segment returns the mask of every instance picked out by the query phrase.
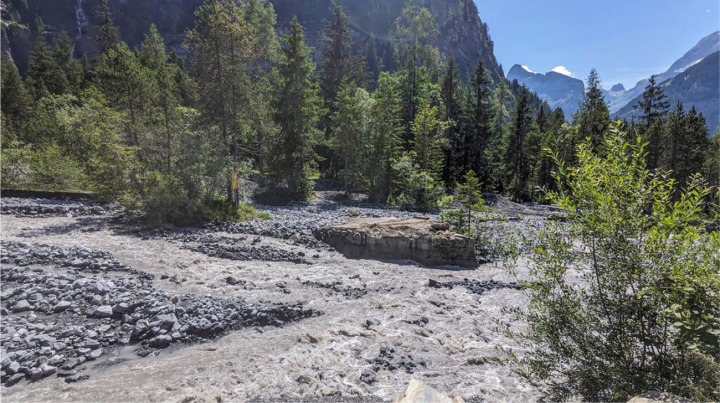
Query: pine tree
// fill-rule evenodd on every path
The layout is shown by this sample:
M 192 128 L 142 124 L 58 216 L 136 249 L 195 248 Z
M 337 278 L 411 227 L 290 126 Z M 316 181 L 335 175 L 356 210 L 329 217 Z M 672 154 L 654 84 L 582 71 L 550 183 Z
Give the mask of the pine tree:
M 26 89 L 16 66 L 7 54 L 3 52 L 1 58 L 0 72 L 1 76 L 1 93 L 0 102 L 2 114 L 12 132 L 19 133 L 21 126 L 25 123 L 32 100 Z
M 269 164 L 275 183 L 286 183 L 293 196 L 306 200 L 312 192 L 312 183 L 309 179 L 311 166 L 313 159 L 312 145 L 316 136 L 316 123 L 319 111 L 318 87 L 314 79 L 315 65 L 311 59 L 311 49 L 305 45 L 302 25 L 298 23 L 297 18 L 293 18 L 289 35 L 284 38 L 283 58 L 278 70 L 279 81 L 274 102 L 275 118 L 280 127 L 280 133 L 275 141 Z
M 485 69 L 481 59 L 479 59 L 470 83 L 472 100 L 471 104 L 472 110 L 471 126 L 465 131 L 468 137 L 466 140 L 468 157 L 467 159 L 468 169 L 473 170 L 478 176 L 481 182 L 489 182 L 490 171 L 485 153 L 488 147 L 492 134 L 492 114 L 491 96 L 492 92 L 489 86 L 491 82 L 488 71 Z
M 404 74 L 402 90 L 403 108 L 403 118 L 406 129 L 405 133 L 406 147 L 409 147 L 412 136 L 412 125 L 415 119 L 424 87 L 428 85 L 434 75 L 437 75 L 438 69 L 439 51 L 432 44 L 439 33 L 434 17 L 428 9 L 418 6 L 412 1 L 408 1 L 405 6 L 400 17 L 396 21 L 396 40 L 395 47 L 399 62 Z
M 440 136 L 443 129 L 443 123 L 438 118 L 437 106 L 431 106 L 427 99 L 422 99 L 416 116 L 412 126 L 412 132 L 414 136 L 412 144 L 412 149 L 414 153 L 414 161 L 421 171 L 431 174 L 436 181 L 439 179 L 442 168 L 442 151 L 440 145 Z
M 333 127 L 335 152 L 343 159 L 343 173 L 344 185 L 346 194 L 350 194 L 352 190 L 362 190 L 363 177 L 366 172 L 366 164 L 368 155 L 369 143 L 369 122 L 371 106 L 369 95 L 365 90 L 345 81 L 341 87 L 336 100 L 335 111 L 331 122 Z
M 63 94 L 68 85 L 67 80 L 64 74 L 57 65 L 53 57 L 52 49 L 47 43 L 44 38 L 44 34 L 38 33 L 35 38 L 34 44 L 28 61 L 27 84 L 31 93 L 35 99 L 39 99 L 49 94 Z
M 392 160 L 399 156 L 401 148 L 402 122 L 400 118 L 401 104 L 398 77 L 386 72 L 381 72 L 378 79 L 378 87 L 373 94 L 373 106 L 371 124 L 371 149 L 368 161 L 369 196 L 372 201 L 385 202 L 390 194 L 393 181 L 392 174 Z
M 470 144 L 466 144 L 462 129 L 464 114 L 462 102 L 464 98 L 461 93 L 459 71 L 455 60 L 451 58 L 448 64 L 447 69 L 441 87 L 441 92 L 444 108 L 444 119 L 447 123 L 447 128 L 445 132 L 446 146 L 444 152 L 444 160 L 442 178 L 443 182 L 450 188 L 461 178 L 467 164 L 467 149 Z
M 591 138 L 591 144 L 596 153 L 603 154 L 604 138 L 610 124 L 608 107 L 604 100 L 599 76 L 596 70 L 592 69 L 588 77 L 586 89 L 580 110 L 575 118 L 578 123 L 579 129 L 579 134 L 582 139 Z
M 650 127 L 656 120 L 661 119 L 666 115 L 670 106 L 669 102 L 661 87 L 656 82 L 654 74 L 650 79 L 643 93 L 642 99 L 634 107 L 642 112 L 641 118 L 646 127 Z
M 152 80 L 149 71 L 143 67 L 135 53 L 130 50 L 123 41 L 114 47 L 106 50 L 101 56 L 96 69 L 98 86 L 113 106 L 127 114 L 128 122 L 126 134 L 131 145 L 141 146 L 141 128 L 147 121 L 147 115 L 150 111 L 151 99 L 155 91 L 155 84 Z
M 519 88 L 512 120 L 512 124 L 504 145 L 505 156 L 504 160 L 506 173 L 504 187 L 509 193 L 514 200 L 528 200 L 530 195 L 529 186 L 529 182 L 531 170 L 531 161 L 528 149 L 528 138 L 531 133 L 533 124 L 529 102 L 528 90 L 523 86 Z
M 345 9 L 340 0 L 333 0 L 331 8 L 332 19 L 323 30 L 324 40 L 324 49 L 322 53 L 322 63 L 320 67 L 320 84 L 324 107 L 328 111 L 323 119 L 322 126 L 326 131 L 326 138 L 330 137 L 331 126 L 329 121 L 335 113 L 336 99 L 343 83 L 351 68 L 351 60 L 350 49 L 352 44 L 350 34 L 350 21 Z
M 119 35 L 119 31 L 117 27 L 113 25 L 112 17 L 109 5 L 108 4 L 108 0 L 100 0 L 99 9 L 100 7 L 100 16 L 104 23 L 98 28 L 98 32 L 95 39 L 96 41 L 101 47 L 103 51 L 108 49 L 118 44 L 120 40 Z

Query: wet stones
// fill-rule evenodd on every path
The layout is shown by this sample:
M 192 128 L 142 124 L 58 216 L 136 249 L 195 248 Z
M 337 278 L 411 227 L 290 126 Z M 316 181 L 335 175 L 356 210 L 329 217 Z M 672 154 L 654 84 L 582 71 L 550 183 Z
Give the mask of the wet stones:
M 339 294 L 343 296 L 348 299 L 358 299 L 364 297 L 367 293 L 366 284 L 363 284 L 363 288 L 358 288 L 347 286 L 343 286 L 341 282 L 325 283 L 321 282 L 307 281 L 303 281 L 302 284 L 308 286 L 326 289 L 330 290 L 334 293 Z
M 318 310 L 307 309 L 301 304 L 278 304 L 268 302 L 249 304 L 240 299 L 232 300 L 181 294 L 156 290 L 152 284 L 152 276 L 117 264 L 111 254 L 83 249 L 63 249 L 38 245 L 2 242 L 0 252 L 3 259 L 11 259 L 11 264 L 4 264 L 0 277 L 2 281 L 2 332 L 0 336 L 0 381 L 7 387 L 25 380 L 37 380 L 57 374 L 69 382 L 76 382 L 87 378 L 77 372 L 80 365 L 98 360 L 121 345 L 138 344 L 137 355 L 144 356 L 177 343 L 190 343 L 214 338 L 225 334 L 229 331 L 252 326 L 279 326 L 322 314 Z M 74 258 L 83 260 L 101 259 L 119 270 L 104 270 L 87 272 L 86 264 L 71 265 Z M 66 273 L 60 269 L 46 272 L 36 267 L 43 264 L 66 267 Z M 16 259 L 33 264 L 12 266 Z
M 480 295 L 488 291 L 505 288 L 516 289 L 518 290 L 522 288 L 520 285 L 514 282 L 502 282 L 493 280 L 485 281 L 471 280 L 466 278 L 462 281 L 448 282 L 439 282 L 433 279 L 429 279 L 427 286 L 431 288 L 441 289 L 443 288 L 452 289 L 457 286 L 465 288 L 472 293 Z
M 13 214 L 20 217 L 30 217 L 41 218 L 57 216 L 67 216 L 71 217 L 88 216 L 110 216 L 119 214 L 123 211 L 122 207 L 114 205 L 109 205 L 87 202 L 64 200 L 38 199 L 7 197 L 3 197 L 0 209 L 0 214 Z
M 395 349 L 388 347 L 381 347 L 377 357 L 368 361 L 371 364 L 373 364 L 373 368 L 376 372 L 383 369 L 390 371 L 403 370 L 407 373 L 412 374 L 420 367 L 427 367 L 429 363 L 425 360 L 412 358 L 412 355 L 408 355 L 396 353 Z

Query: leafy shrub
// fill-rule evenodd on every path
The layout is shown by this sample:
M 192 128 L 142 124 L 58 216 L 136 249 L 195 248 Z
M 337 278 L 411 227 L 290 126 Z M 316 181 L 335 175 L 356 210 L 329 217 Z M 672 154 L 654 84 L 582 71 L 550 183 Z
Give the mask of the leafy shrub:
M 52 143 L 38 150 L 35 150 L 28 155 L 30 172 L 29 177 L 31 187 L 44 190 L 82 190 L 85 179 L 85 176 L 80 164 L 70 157 L 63 153 L 57 144 Z
M 430 173 L 425 171 L 421 170 L 419 166 L 413 163 L 413 156 L 409 153 L 405 153 L 392 164 L 392 168 L 395 176 L 398 179 L 395 184 L 395 197 L 389 196 L 387 205 L 394 206 L 409 210 L 414 210 L 427 211 L 437 208 L 442 201 L 444 194 L 443 188 L 437 184 Z
M 3 187 L 8 188 L 21 187 L 27 179 L 29 168 L 28 162 L 31 151 L 29 147 L 23 145 L 17 141 L 11 141 L 10 144 L 4 145 L 0 159 L 0 173 Z
M 698 176 L 691 179 L 678 200 L 673 199 L 674 183 L 666 174 L 649 172 L 645 167 L 643 145 L 640 138 L 633 142 L 615 128 L 606 140 L 606 156 L 596 156 L 587 143 L 578 147 L 578 167 L 571 169 L 558 165 L 559 192 L 549 192 L 550 200 L 561 207 L 568 219 L 566 223 L 552 222 L 528 241 L 531 281 L 521 281 L 529 300 L 527 308 L 516 307 L 509 310 L 528 326 L 518 331 L 506 331 L 526 351 L 523 357 L 514 356 L 522 371 L 545 381 L 550 399 L 562 400 L 579 395 L 585 400 L 594 401 L 621 400 L 649 390 L 664 390 L 698 400 L 720 400 L 720 273 L 720 236 L 693 225 L 702 209 L 703 199 L 710 193 Z M 509 250 L 508 259 L 510 265 L 516 262 L 518 250 Z
M 460 204 L 460 208 L 443 212 L 440 216 L 441 221 L 449 223 L 453 231 L 472 237 L 476 236 L 477 227 L 479 223 L 478 213 L 488 210 L 484 206 L 485 200 L 482 198 L 481 185 L 478 178 L 472 169 L 464 175 L 464 183 L 458 184 L 459 194 L 456 199 Z

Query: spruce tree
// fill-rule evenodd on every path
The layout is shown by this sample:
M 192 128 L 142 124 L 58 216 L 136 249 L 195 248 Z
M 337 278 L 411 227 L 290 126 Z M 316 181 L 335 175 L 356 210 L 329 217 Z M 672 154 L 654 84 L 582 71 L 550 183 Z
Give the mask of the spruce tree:
M 490 175 L 488 163 L 485 152 L 489 144 L 492 133 L 492 108 L 491 99 L 492 91 L 490 87 L 491 82 L 488 71 L 485 68 L 480 58 L 470 81 L 470 95 L 472 99 L 470 103 L 471 110 L 471 123 L 465 131 L 466 135 L 467 159 L 467 169 L 476 172 L 482 184 L 490 181 L 489 175 Z
M 0 72 L 1 76 L 1 91 L 0 104 L 3 117 L 13 132 L 17 134 L 22 126 L 26 121 L 28 109 L 33 101 L 27 91 L 16 66 L 7 54 L 3 52 L 1 58 Z
M 604 137 L 607 132 L 610 123 L 608 107 L 604 100 L 599 76 L 596 70 L 592 69 L 588 77 L 587 86 L 580 109 L 576 118 L 579 128 L 579 134 L 582 139 L 591 138 L 591 144 L 596 153 L 602 154 L 604 145 Z
M 319 110 L 318 84 L 314 81 L 315 66 L 311 58 L 311 49 L 305 44 L 303 30 L 295 16 L 291 23 L 290 34 L 284 38 L 283 58 L 278 69 L 278 82 L 274 104 L 275 119 L 281 129 L 274 143 L 269 166 L 275 184 L 286 183 L 293 196 L 305 200 L 312 194 L 312 183 L 309 178 L 313 156 L 312 145 L 316 136 L 316 126 Z
M 446 146 L 444 152 L 444 160 L 442 178 L 443 182 L 450 188 L 461 178 L 466 166 L 468 145 L 462 130 L 464 112 L 462 102 L 464 98 L 462 95 L 460 85 L 459 70 L 454 58 L 450 58 L 441 87 L 441 94 L 445 108 L 444 113 L 444 119 L 447 123 L 447 128 L 445 132 Z
M 531 157 L 528 151 L 528 138 L 533 128 L 533 121 L 531 115 L 531 109 L 529 103 L 529 96 L 528 91 L 525 86 L 521 86 L 518 90 L 515 109 L 514 109 L 511 127 L 504 145 L 505 180 L 504 187 L 514 200 L 526 200 L 530 198 L 529 183 L 531 168 Z
M 336 100 L 344 79 L 348 74 L 351 67 L 350 63 L 351 59 L 350 51 L 351 43 L 349 18 L 340 0 L 333 0 L 331 8 L 332 19 L 322 32 L 324 36 L 324 48 L 322 54 L 322 63 L 320 67 L 319 78 L 324 107 L 328 112 L 323 119 L 322 126 L 326 131 L 326 138 L 330 136 L 330 128 L 329 121 L 336 111 Z
M 370 154 L 368 158 L 368 169 L 369 195 L 371 200 L 379 202 L 385 202 L 390 194 L 393 181 L 392 174 L 392 160 L 400 155 L 401 148 L 402 122 L 400 117 L 401 103 L 398 76 L 383 71 L 378 78 L 378 87 L 373 94 L 373 104 L 371 124 Z
M 432 45 L 439 32 L 434 17 L 428 9 L 419 6 L 409 0 L 405 6 L 400 17 L 396 21 L 396 36 L 395 49 L 403 74 L 402 96 L 403 104 L 402 114 L 406 129 L 405 133 L 406 147 L 409 147 L 413 136 L 412 127 L 419 105 L 424 87 L 428 86 L 433 76 L 437 74 L 439 55 L 438 49 Z
M 443 122 L 438 119 L 438 111 L 436 106 L 431 106 L 430 102 L 426 99 L 422 99 L 416 116 L 412 126 L 413 139 L 412 146 L 412 150 L 414 153 L 414 161 L 421 171 L 427 172 L 437 181 L 440 177 L 442 169 L 443 158 L 440 144 L 443 127 Z
M 649 82 L 644 91 L 641 100 L 634 107 L 642 112 L 641 118 L 646 127 L 650 127 L 656 121 L 665 117 L 670 106 L 669 102 L 661 87 L 656 82 L 654 74 L 649 80 Z
M 103 51 L 108 49 L 118 44 L 120 40 L 119 35 L 119 31 L 117 27 L 113 25 L 112 16 L 108 2 L 108 0 L 100 0 L 99 4 L 100 12 L 100 16 L 104 23 L 98 28 L 98 32 L 95 39 L 96 41 L 101 47 Z
M 345 80 L 337 96 L 334 114 L 331 121 L 333 128 L 333 145 L 337 154 L 342 158 L 343 166 L 343 180 L 346 194 L 350 194 L 352 190 L 362 190 L 361 186 L 366 169 L 369 144 L 368 133 L 369 135 L 370 101 L 369 94 L 363 88 L 357 88 L 351 83 Z

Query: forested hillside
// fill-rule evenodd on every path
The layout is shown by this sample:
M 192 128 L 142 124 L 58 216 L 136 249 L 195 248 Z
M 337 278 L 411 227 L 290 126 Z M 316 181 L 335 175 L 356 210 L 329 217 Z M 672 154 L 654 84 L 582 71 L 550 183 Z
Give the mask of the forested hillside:
M 25 72 L 32 45 L 32 31 L 42 22 L 50 42 L 54 43 L 65 30 L 76 40 L 75 55 L 100 51 L 92 39 L 96 35 L 98 26 L 102 25 L 99 0 L 56 1 L 50 2 L 39 0 L 6 0 L 3 19 L 11 23 L 3 29 L 3 51 L 10 50 L 20 72 Z M 472 0 L 432 0 L 421 3 L 434 14 L 439 32 L 437 45 L 444 57 L 455 57 L 462 73 L 466 79 L 474 67 L 477 59 L 481 57 L 495 83 L 504 75 L 494 56 L 487 25 L 480 20 L 476 6 Z M 151 24 L 155 24 L 169 49 L 184 56 L 188 52 L 182 45 L 185 35 L 185 30 L 192 27 L 196 7 L 202 4 L 202 0 L 108 0 L 115 24 L 119 27 L 120 37 L 132 49 L 139 45 Z M 393 54 L 393 39 L 395 35 L 395 19 L 402 10 L 406 0 L 348 0 L 343 3 L 347 9 L 355 49 L 365 59 L 369 70 L 376 76 L 382 70 L 397 70 Z M 271 0 L 277 15 L 277 29 L 288 33 L 292 18 L 296 16 L 305 29 L 305 35 L 308 45 L 319 49 L 323 38 L 322 29 L 332 17 L 330 12 L 331 0 L 304 1 L 292 0 Z
M 31 23 L 33 35 L 25 74 L 21 74 L 10 54 L 2 54 L 2 154 L 3 186 L 94 191 L 100 197 L 144 209 L 152 220 L 187 221 L 237 217 L 237 211 L 229 201 L 232 172 L 253 176 L 260 186 L 256 200 L 273 203 L 312 198 L 313 177 L 331 178 L 341 181 L 346 192 L 363 192 L 372 200 L 407 209 L 432 209 L 443 205 L 454 188 L 472 179 L 482 183 L 482 190 L 505 194 L 516 200 L 544 200 L 542 189 L 553 189 L 557 161 L 573 165 L 576 145 L 589 137 L 595 150 L 601 154 L 610 119 L 596 72 L 591 73 L 580 109 L 569 125 L 561 108 L 553 110 L 522 85 L 499 79 L 489 39 L 484 38 L 487 54 L 454 53 L 449 43 L 461 43 L 458 24 L 447 22 L 459 18 L 477 25 L 468 32 L 487 32 L 471 2 L 409 2 L 395 10 L 395 2 L 371 2 L 363 19 L 357 3 L 333 1 L 325 12 L 314 6 L 297 11 L 318 34 L 316 49 L 308 45 L 308 31 L 297 17 L 289 17 L 294 7 L 260 0 L 239 3 L 229 0 L 207 0 L 195 9 L 193 22 L 182 38 L 183 57 L 169 50 L 159 28 L 151 23 L 136 46 L 122 40 L 138 36 L 118 23 L 128 17 L 128 2 L 94 2 L 94 21 L 71 35 L 58 29 L 61 20 Z M 627 128 L 649 141 L 649 166 L 674 170 L 682 182 L 686 174 L 705 170 L 712 179 L 712 153 L 702 115 L 677 107 L 670 113 L 661 88 L 649 85 L 642 103 L 642 121 Z M 385 28 L 383 63 L 369 64 L 367 42 L 356 30 L 364 24 L 373 24 L 372 35 Z M 148 2 L 149 15 L 162 14 L 161 24 L 182 25 L 179 15 L 166 13 L 172 4 Z M 20 20 L 14 20 L 3 28 L 11 40 L 19 28 Z M 17 8 L 7 8 L 4 12 L 22 17 Z M 471 61 L 473 68 L 465 75 L 462 68 Z M 30 1 L 26 11 L 39 5 Z

